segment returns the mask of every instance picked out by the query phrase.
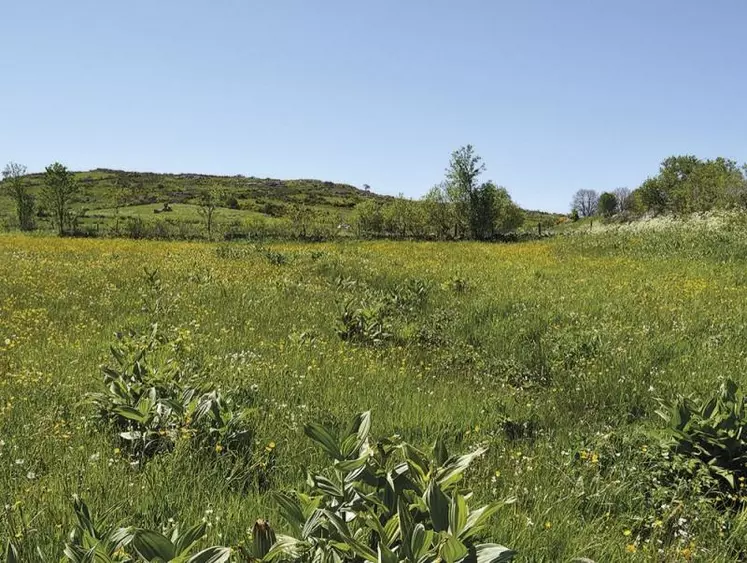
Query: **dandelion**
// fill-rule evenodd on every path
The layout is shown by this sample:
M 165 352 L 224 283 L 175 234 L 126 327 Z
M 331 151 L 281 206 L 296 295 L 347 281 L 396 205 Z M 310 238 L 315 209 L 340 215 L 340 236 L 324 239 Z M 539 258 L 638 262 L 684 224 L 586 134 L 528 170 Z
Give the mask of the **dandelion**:
M 217 453 L 221 453 L 223 451 L 224 447 L 219 443 L 215 445 L 215 450 Z
M 626 529 L 623 531 L 623 535 L 627 537 L 630 536 L 631 536 L 632 532 L 630 529 Z
M 550 521 L 546 521 L 544 524 L 544 528 L 547 530 L 550 530 L 552 527 L 552 523 Z
M 637 549 L 638 548 L 634 545 L 636 544 L 627 544 L 625 548 L 626 552 L 629 553 L 636 553 Z

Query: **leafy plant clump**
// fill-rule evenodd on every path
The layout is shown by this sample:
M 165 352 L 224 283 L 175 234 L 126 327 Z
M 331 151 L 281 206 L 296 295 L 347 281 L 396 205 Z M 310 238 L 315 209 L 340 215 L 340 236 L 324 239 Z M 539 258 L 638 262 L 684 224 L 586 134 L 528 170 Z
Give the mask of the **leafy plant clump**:
M 665 443 L 681 463 L 677 465 L 693 476 L 704 469 L 721 485 L 720 489 L 728 494 L 744 487 L 747 476 L 747 412 L 744 394 L 733 381 L 727 380 L 716 395 L 705 401 L 690 397 L 680 397 L 672 404 L 662 403 L 662 408 L 656 412 L 667 422 Z
M 194 367 L 175 358 L 175 344 L 158 331 L 155 324 L 150 334 L 141 337 L 134 333 L 120 336 L 117 344 L 110 349 L 117 365 L 103 368 L 105 392 L 89 394 L 89 400 L 97 409 L 100 419 L 117 429 L 119 437 L 130 454 L 142 459 L 173 449 L 178 440 L 190 440 L 198 446 L 218 453 L 251 454 L 254 437 L 253 425 L 254 409 L 240 405 L 231 397 L 217 390 L 193 384 L 195 377 L 190 377 L 189 370 Z
M 275 494 L 280 513 L 290 529 L 289 535 L 277 535 L 267 520 L 256 520 L 249 537 L 237 547 L 213 546 L 197 551 L 197 544 L 207 533 L 207 523 L 202 523 L 183 531 L 178 525 L 165 526 L 164 532 L 135 527 L 122 527 L 109 523 L 111 511 L 98 520 L 92 517 L 85 503 L 76 496 L 74 500 L 75 524 L 64 546 L 64 556 L 75 563 L 152 562 L 192 563 L 261 562 L 289 561 L 303 563 L 329 562 L 412 563 L 499 563 L 511 561 L 516 553 L 498 544 L 480 542 L 488 521 L 505 503 L 496 502 L 474 509 L 467 504 L 470 494 L 458 487 L 464 472 L 486 449 L 480 448 L 461 456 L 450 456 L 442 439 L 437 440 L 429 456 L 396 436 L 373 442 L 369 437 L 371 418 L 369 411 L 355 416 L 347 430 L 341 433 L 317 423 L 307 424 L 304 432 L 331 458 L 331 465 L 321 472 L 308 477 L 309 491 Z M 9 541 L 6 547 L 6 561 L 14 563 L 21 561 L 17 547 Z
M 497 502 L 475 509 L 469 507 L 467 499 L 470 495 L 457 487 L 464 472 L 486 449 L 481 448 L 462 456 L 449 456 L 444 441 L 439 438 L 429 456 L 394 435 L 374 443 L 369 438 L 371 420 L 369 412 L 355 416 L 347 430 L 341 433 L 319 424 L 308 424 L 304 431 L 333 461 L 326 471 L 309 476 L 310 493 L 276 494 L 282 516 L 292 531 L 291 535 L 279 536 L 270 554 L 281 552 L 284 558 L 303 561 L 368 561 L 372 563 L 423 562 L 443 561 L 447 563 L 467 562 L 494 563 L 513 560 L 514 552 L 500 545 L 480 542 L 479 538 L 488 520 L 503 504 Z

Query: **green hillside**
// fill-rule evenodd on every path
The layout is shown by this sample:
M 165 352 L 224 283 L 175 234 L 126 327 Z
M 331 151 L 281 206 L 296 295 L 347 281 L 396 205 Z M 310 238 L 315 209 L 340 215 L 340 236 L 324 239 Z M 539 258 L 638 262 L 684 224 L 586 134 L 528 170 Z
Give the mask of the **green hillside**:
M 339 226 L 352 222 L 354 206 L 367 200 L 385 204 L 396 199 L 349 185 L 311 179 L 283 180 L 241 176 L 221 176 L 198 174 L 172 174 L 97 169 L 74 173 L 78 188 L 71 207 L 77 222 L 76 232 L 91 235 L 123 235 L 135 238 L 201 238 L 204 220 L 200 215 L 199 197 L 207 190 L 216 190 L 221 194 L 215 218 L 217 230 L 221 235 L 231 237 L 231 231 L 237 237 L 258 235 L 285 236 L 303 228 L 305 233 L 323 238 L 339 232 Z M 36 227 L 42 231 L 54 229 L 51 220 L 39 206 L 44 173 L 25 175 L 24 182 L 37 203 L 35 221 Z M 535 232 L 541 222 L 543 232 L 554 226 L 562 215 L 526 210 L 523 230 Z M 15 205 L 7 193 L 0 189 L 0 227 L 7 229 L 17 228 Z

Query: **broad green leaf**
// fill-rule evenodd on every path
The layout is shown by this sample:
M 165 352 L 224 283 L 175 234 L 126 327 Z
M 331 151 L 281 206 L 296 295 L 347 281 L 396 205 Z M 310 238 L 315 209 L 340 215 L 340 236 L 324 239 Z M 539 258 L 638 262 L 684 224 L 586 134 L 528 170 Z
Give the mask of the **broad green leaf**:
M 430 549 L 435 535 L 432 530 L 426 530 L 423 524 L 417 524 L 413 530 L 412 536 L 410 542 L 410 552 L 413 561 L 419 561 Z
M 445 542 L 441 544 L 439 554 L 446 563 L 456 563 L 464 558 L 468 555 L 468 548 L 454 536 L 449 536 Z
M 205 536 L 207 526 L 204 522 L 194 526 L 178 536 L 174 543 L 176 555 L 181 555 L 186 552 L 199 540 Z
M 438 466 L 443 466 L 447 462 L 448 458 L 448 452 L 443 435 L 440 435 L 437 439 L 433 447 L 432 453 L 435 460 Z
M 452 485 L 460 480 L 463 473 L 474 460 L 484 454 L 488 449 L 484 447 L 480 447 L 472 452 L 455 458 L 451 458 L 437 473 L 438 484 L 444 489 L 448 489 Z
M 158 558 L 168 562 L 176 556 L 175 546 L 165 537 L 159 533 L 152 530 L 140 529 L 136 529 L 133 536 L 132 545 L 139 555 L 148 561 Z
M 341 452 L 337 440 L 329 430 L 320 424 L 314 423 L 310 423 L 304 426 L 304 431 L 307 436 L 319 444 L 327 453 L 331 458 L 338 460 L 342 460 L 344 457 Z
M 466 525 L 468 517 L 468 509 L 465 498 L 457 492 L 455 490 L 450 501 L 449 520 L 449 532 L 454 536 L 459 537 Z
M 377 561 L 379 563 L 398 563 L 398 558 L 396 554 L 392 552 L 389 548 L 382 543 L 379 543 L 377 547 L 378 554 Z
M 359 450 L 368 438 L 371 426 L 371 411 L 366 411 L 356 415 L 356 425 L 357 435 L 356 450 Z
M 370 455 L 368 452 L 363 455 L 355 459 L 350 460 L 338 461 L 336 460 L 333 465 L 337 469 L 345 473 L 354 471 L 359 469 L 365 466 L 369 459 Z
M 398 518 L 402 548 L 403 549 L 405 558 L 412 560 L 412 555 L 410 552 L 410 543 L 407 538 L 412 537 L 414 526 L 414 522 L 407 503 L 401 498 L 400 498 L 397 505 L 398 513 Z
M 280 492 L 277 492 L 272 495 L 278 505 L 281 517 L 293 528 L 294 532 L 299 533 L 304 525 L 306 518 L 303 513 L 301 505 L 298 499 L 289 494 Z
M 478 533 L 496 511 L 503 506 L 503 503 L 498 502 L 494 502 L 470 512 L 461 534 L 462 539 L 467 539 Z
M 305 552 L 310 548 L 305 542 L 289 536 L 280 535 L 277 539 L 276 543 L 263 559 L 263 561 L 268 562 L 278 559 L 283 559 L 296 560 L 300 559 Z
M 516 552 L 497 544 L 478 544 L 475 546 L 476 554 L 476 563 L 503 563 L 512 561 L 516 553 Z
M 336 484 L 329 479 L 321 475 L 317 475 L 312 478 L 314 486 L 324 493 L 336 497 L 340 497 L 344 496 L 343 490 Z
M 190 558 L 187 563 L 224 563 L 228 562 L 231 556 L 232 552 L 231 548 L 214 546 L 201 551 Z
M 449 524 L 449 500 L 443 492 L 436 481 L 432 480 L 429 484 L 425 493 L 423 499 L 428 509 L 433 527 L 436 532 L 442 532 L 448 530 Z

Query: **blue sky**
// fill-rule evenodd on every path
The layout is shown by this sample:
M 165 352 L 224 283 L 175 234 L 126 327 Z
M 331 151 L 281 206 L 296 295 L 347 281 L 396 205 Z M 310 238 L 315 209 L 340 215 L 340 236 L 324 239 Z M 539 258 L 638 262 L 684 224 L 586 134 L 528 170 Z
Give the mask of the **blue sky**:
M 418 197 L 442 178 L 451 150 L 472 143 L 489 167 L 485 177 L 505 186 L 523 207 L 567 212 L 572 193 L 579 188 L 637 187 L 667 155 L 685 153 L 747 161 L 747 33 L 747 3 L 742 0 L 256 0 L 120 0 L 3 0 L 0 39 L 0 161 L 17 160 L 35 172 L 56 159 L 77 170 L 99 167 L 170 172 L 192 172 L 286 178 L 317 178 L 373 187 L 373 191 Z

